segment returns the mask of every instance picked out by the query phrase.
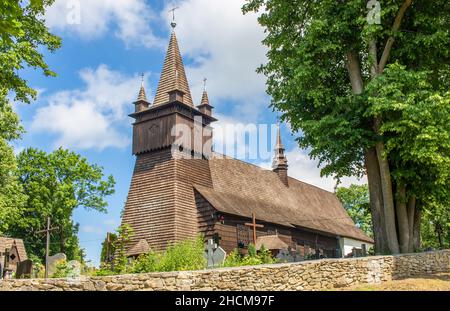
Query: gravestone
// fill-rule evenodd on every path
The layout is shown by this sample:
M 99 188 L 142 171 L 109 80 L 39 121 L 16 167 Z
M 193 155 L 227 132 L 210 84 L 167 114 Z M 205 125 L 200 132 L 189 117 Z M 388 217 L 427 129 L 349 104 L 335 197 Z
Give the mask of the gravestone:
M 366 244 L 361 244 L 362 255 L 363 257 L 367 256 L 367 251 Z
M 70 272 L 69 273 L 67 277 L 70 278 L 76 278 L 80 277 L 81 273 L 81 263 L 76 260 L 72 260 L 67 263 L 67 266 Z
M 294 262 L 295 260 L 294 255 L 293 257 L 291 253 L 289 250 L 285 249 L 281 249 L 275 258 L 282 262 Z
M 31 278 L 33 269 L 33 264 L 31 260 L 28 259 L 17 263 L 16 276 L 16 278 L 20 279 L 21 278 Z
M 58 253 L 52 256 L 49 256 L 48 261 L 48 274 L 50 278 L 54 273 L 55 273 L 57 269 L 56 268 L 59 263 L 63 261 L 67 260 L 67 258 L 65 254 L 61 253 Z
M 207 262 L 207 266 L 209 267 L 213 267 L 220 266 L 225 260 L 226 256 L 226 252 L 219 246 L 215 243 L 214 244 L 214 240 L 210 239 L 208 242 L 205 254 L 206 256 Z

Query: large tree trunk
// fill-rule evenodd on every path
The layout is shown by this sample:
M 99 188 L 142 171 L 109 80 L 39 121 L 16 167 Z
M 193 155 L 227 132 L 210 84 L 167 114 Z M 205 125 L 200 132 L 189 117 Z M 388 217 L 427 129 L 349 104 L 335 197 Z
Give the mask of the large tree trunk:
M 382 254 L 395 252 L 396 248 L 392 249 L 391 244 L 396 245 L 390 241 L 391 237 L 390 233 L 386 228 L 387 221 L 390 220 L 385 218 L 390 215 L 384 207 L 384 197 L 383 184 L 385 181 L 381 179 L 379 158 L 377 156 L 377 150 L 373 147 L 365 151 L 365 164 L 368 177 L 371 210 L 373 225 L 374 236 L 376 252 Z M 363 90 L 363 82 L 361 74 L 360 63 L 359 57 L 357 52 L 352 50 L 347 53 L 347 68 L 352 88 L 352 92 L 357 95 L 362 94 Z M 397 244 L 397 237 L 395 233 L 395 217 L 394 219 L 394 237 Z M 395 215 L 392 206 L 393 218 Z M 397 245 L 397 253 L 398 251 L 398 243 Z
M 406 186 L 402 185 L 398 187 L 396 205 L 396 216 L 398 227 L 399 242 L 400 252 L 403 253 L 407 253 L 409 250 L 409 239 L 410 241 L 409 229 L 407 209 L 406 202 Z
M 414 252 L 414 223 L 415 217 L 414 219 L 415 214 L 416 204 L 416 200 L 415 196 L 411 196 L 408 200 L 407 209 L 408 218 L 409 236 L 408 253 Z
M 414 212 L 413 237 L 413 247 L 415 252 L 416 252 L 420 251 L 421 245 L 420 229 L 421 223 L 421 211 L 418 202 L 416 202 L 416 207 Z
M 384 224 L 383 204 L 382 199 L 381 182 L 377 157 L 375 148 L 371 148 L 365 151 L 365 164 L 369 190 L 371 214 L 372 218 L 372 225 L 374 236 L 376 254 L 385 254 L 389 253 L 389 249 Z
M 383 198 L 383 208 L 385 220 L 385 226 L 387 238 L 388 243 L 390 252 L 395 254 L 399 252 L 399 248 L 396 227 L 395 214 L 394 199 L 393 195 L 391 178 L 388 160 L 383 156 L 384 150 L 384 142 L 377 142 L 375 146 L 380 170 L 381 185 Z M 377 124 L 379 124 L 379 120 L 375 120 L 375 132 L 378 132 L 379 128 Z

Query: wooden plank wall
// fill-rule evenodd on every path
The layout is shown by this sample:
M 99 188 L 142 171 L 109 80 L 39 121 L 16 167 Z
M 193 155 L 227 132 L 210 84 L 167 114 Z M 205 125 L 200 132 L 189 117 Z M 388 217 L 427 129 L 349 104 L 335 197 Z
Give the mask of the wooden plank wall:
M 128 195 L 122 220 L 122 224 L 128 223 L 132 228 L 134 233 L 129 244 L 129 248 L 141 239 L 146 239 L 152 249 L 161 249 L 165 247 L 169 241 L 174 240 L 175 236 L 175 223 L 174 221 L 176 212 L 175 207 L 175 162 L 172 158 L 170 149 L 162 150 L 144 154 L 137 156 L 134 170 Z

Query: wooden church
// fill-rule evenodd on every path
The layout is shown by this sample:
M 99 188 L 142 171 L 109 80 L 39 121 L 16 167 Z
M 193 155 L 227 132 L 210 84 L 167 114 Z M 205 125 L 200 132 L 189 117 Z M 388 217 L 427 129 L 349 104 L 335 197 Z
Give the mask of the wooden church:
M 349 248 L 359 248 L 371 245 L 374 241 L 357 228 L 334 194 L 288 176 L 288 165 L 278 130 L 273 166 L 273 170 L 266 170 L 251 164 L 212 152 L 212 122 L 216 121 L 205 89 L 199 106 L 194 105 L 191 95 L 175 33 L 172 31 L 168 48 L 154 100 L 149 102 L 142 84 L 135 103 L 135 112 L 130 115 L 134 119 L 132 152 L 137 157 L 121 224 L 128 224 L 134 231 L 128 247 L 128 256 L 137 256 L 151 249 L 162 250 L 170 243 L 204 234 L 205 239 L 213 239 L 227 252 L 239 248 L 244 254 L 249 243 L 264 245 L 274 251 L 285 248 L 305 258 L 343 256 Z M 184 135 L 178 135 L 179 129 L 184 129 Z

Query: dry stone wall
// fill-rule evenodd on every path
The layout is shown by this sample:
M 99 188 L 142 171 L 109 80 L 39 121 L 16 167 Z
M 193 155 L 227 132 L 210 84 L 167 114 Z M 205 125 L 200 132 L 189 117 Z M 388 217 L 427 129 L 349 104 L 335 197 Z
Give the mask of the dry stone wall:
M 78 279 L 50 279 L 6 280 L 0 281 L 0 291 L 6 291 L 31 290 L 35 291 L 50 290 L 78 291 L 83 290 L 93 291 L 146 290 L 311 290 L 330 289 L 355 285 L 365 283 L 376 283 L 419 275 L 450 271 L 450 250 L 390 256 L 379 256 L 345 259 L 328 259 L 293 263 L 216 269 L 197 271 L 186 271 L 97 277 L 82 277 Z

